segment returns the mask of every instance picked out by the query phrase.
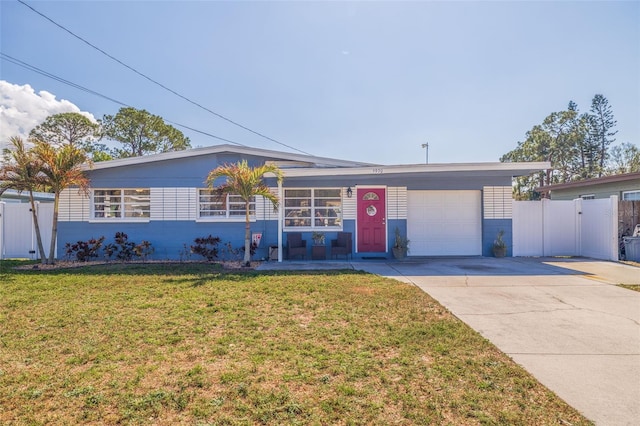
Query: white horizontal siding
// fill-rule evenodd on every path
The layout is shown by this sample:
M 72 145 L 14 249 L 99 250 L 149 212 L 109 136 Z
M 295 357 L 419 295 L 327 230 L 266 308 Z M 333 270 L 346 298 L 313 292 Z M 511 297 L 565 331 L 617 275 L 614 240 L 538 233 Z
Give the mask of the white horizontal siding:
M 167 221 L 184 220 L 196 220 L 198 204 L 198 196 L 196 188 L 150 188 L 151 206 L 151 220 Z
M 150 219 L 159 221 L 166 220 L 170 220 L 166 217 L 170 216 L 164 211 L 165 201 L 165 191 L 169 191 L 169 188 L 150 188 Z M 171 198 L 170 197 L 167 193 L 167 198 Z
M 58 220 L 62 222 L 79 221 L 88 221 L 90 218 L 90 214 L 89 195 L 79 192 L 77 188 L 67 188 L 61 192 L 59 202 L 59 209 Z
M 387 204 L 388 208 L 387 217 L 390 219 L 407 219 L 407 187 L 389 187 L 387 190 Z
M 483 189 L 483 203 L 484 219 L 511 219 L 513 215 L 512 210 L 512 188 L 509 186 L 485 186 Z
M 278 220 L 278 215 L 277 211 L 274 211 L 273 204 L 267 199 L 261 196 L 256 196 L 256 220 Z M 277 187 L 273 188 L 270 188 L 270 192 L 277 197 L 278 195 L 278 188 Z M 279 201 L 282 203 L 282 200 Z
M 342 208 L 342 214 L 343 220 L 355 220 L 357 216 L 357 198 L 355 197 L 356 191 L 355 189 L 352 189 L 353 193 L 352 197 L 348 199 L 347 192 L 347 188 L 342 188 L 342 199 L 343 203 Z

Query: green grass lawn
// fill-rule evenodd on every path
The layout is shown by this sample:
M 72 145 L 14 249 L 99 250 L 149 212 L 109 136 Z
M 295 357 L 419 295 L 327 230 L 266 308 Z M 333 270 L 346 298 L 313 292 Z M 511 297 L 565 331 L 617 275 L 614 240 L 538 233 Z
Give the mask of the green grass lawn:
M 223 272 L 214 265 L 195 264 L 151 265 L 108 265 L 56 271 L 15 271 L 13 262 L 0 262 L 0 424 L 149 424 L 166 425 L 319 424 L 447 424 L 454 425 L 481 424 L 527 425 L 590 424 L 580 415 L 493 346 L 417 288 L 388 279 L 358 272 L 288 273 Z

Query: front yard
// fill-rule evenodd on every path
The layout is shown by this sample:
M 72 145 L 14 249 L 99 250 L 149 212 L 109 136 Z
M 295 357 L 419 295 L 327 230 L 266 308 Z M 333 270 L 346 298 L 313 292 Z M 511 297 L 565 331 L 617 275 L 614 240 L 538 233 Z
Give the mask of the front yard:
M 16 271 L 11 268 L 16 262 L 1 262 L 0 267 L 0 424 L 221 424 L 508 424 L 590 424 L 578 413 L 564 403 L 501 352 L 415 287 L 372 275 L 354 272 L 284 273 L 223 272 L 208 264 L 107 265 L 56 271 Z

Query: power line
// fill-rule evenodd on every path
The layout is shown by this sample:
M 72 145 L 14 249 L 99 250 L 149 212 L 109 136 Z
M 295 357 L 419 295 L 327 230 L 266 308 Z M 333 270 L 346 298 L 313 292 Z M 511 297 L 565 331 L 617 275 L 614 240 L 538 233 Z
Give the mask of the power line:
M 0 58 L 15 65 L 22 67 L 31 71 L 42 75 L 85 92 L 105 99 L 122 106 L 127 107 L 133 107 L 125 103 L 85 87 L 48 72 L 11 56 L 0 51 Z M 189 126 L 168 120 L 164 119 L 165 122 L 217 139 L 226 142 L 237 145 L 247 147 L 246 145 L 220 137 L 204 131 L 199 130 Z
M 65 84 L 78 89 L 86 92 L 103 98 L 122 106 L 129 106 L 129 105 L 87 88 L 67 80 L 36 67 L 11 56 L 4 53 L 0 51 L 0 58 L 6 61 L 47 77 Z
M 279 141 L 254 130 L 230 119 L 192 100 L 168 87 L 125 63 L 63 26 L 26 3 L 22 0 L 18 0 L 18 2 L 69 34 L 111 59 L 142 77 L 186 101 L 232 124 L 261 137 L 283 146 L 307 155 L 313 155 L 309 153 Z

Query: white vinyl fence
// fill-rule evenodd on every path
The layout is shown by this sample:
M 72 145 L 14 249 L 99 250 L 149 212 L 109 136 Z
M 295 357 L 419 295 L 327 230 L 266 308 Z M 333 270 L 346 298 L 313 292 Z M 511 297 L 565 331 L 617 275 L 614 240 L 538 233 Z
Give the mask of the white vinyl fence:
M 618 197 L 613 196 L 607 199 L 587 200 L 578 199 L 569 201 L 544 199 L 540 201 L 513 201 L 513 256 L 581 256 L 606 260 L 618 260 Z
M 0 202 L 0 259 L 19 258 L 23 258 L 38 259 L 39 257 L 36 234 L 32 216 L 30 203 L 10 203 Z M 38 214 L 38 218 L 41 235 L 46 255 L 48 255 L 51 239 L 53 212 L 53 203 L 36 203 L 36 207 Z

